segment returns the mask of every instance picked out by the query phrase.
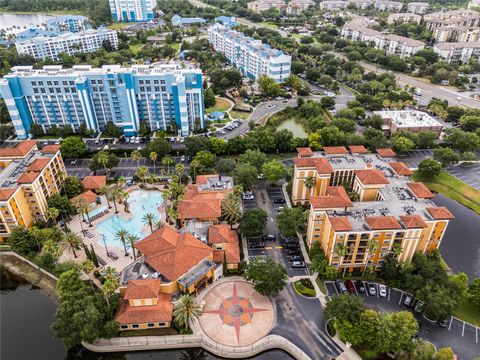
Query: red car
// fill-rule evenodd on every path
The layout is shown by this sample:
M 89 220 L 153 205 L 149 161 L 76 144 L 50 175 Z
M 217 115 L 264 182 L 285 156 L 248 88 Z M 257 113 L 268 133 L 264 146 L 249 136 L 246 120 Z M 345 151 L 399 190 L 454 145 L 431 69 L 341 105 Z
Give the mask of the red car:
M 355 288 L 354 284 L 352 280 L 347 280 L 346 283 L 347 288 L 349 292 L 355 294 Z

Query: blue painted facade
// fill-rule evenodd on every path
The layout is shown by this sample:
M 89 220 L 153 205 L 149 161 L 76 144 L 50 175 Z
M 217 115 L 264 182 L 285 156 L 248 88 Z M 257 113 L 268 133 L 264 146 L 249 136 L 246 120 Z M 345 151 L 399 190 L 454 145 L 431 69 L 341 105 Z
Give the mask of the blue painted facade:
M 87 65 L 77 65 L 70 69 L 64 69 L 60 66 L 46 66 L 41 70 L 35 70 L 30 66 L 21 66 L 12 68 L 12 72 L 0 80 L 0 95 L 5 101 L 19 138 L 27 138 L 33 123 L 39 124 L 46 132 L 50 126 L 69 127 L 76 132 L 82 123 L 95 132 L 102 131 L 109 120 L 122 129 L 127 136 L 136 135 L 143 120 L 151 130 L 174 131 L 183 136 L 189 136 L 195 128 L 204 126 L 204 112 L 202 90 L 203 81 L 201 71 L 191 67 L 182 68 L 177 64 L 155 66 L 137 65 L 130 68 L 124 68 L 118 65 L 106 66 L 97 69 Z
M 202 25 L 206 23 L 206 20 L 202 18 L 197 17 L 191 18 L 184 18 L 178 15 L 174 15 L 171 19 L 171 22 L 173 26 L 183 26 L 198 25 Z
M 110 9 L 112 16 L 113 21 L 125 22 L 129 22 L 148 21 L 154 19 L 154 9 L 156 5 L 156 0 L 109 0 Z

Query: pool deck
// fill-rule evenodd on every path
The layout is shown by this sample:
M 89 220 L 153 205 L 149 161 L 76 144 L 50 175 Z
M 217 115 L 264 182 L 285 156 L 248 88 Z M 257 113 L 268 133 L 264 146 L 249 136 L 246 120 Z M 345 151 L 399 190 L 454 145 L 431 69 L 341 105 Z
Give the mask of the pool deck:
M 126 220 L 133 214 L 125 212 L 124 205 L 117 203 L 118 214 L 115 214 L 115 209 L 111 201 L 111 208 L 109 213 L 97 219 L 92 221 L 92 227 L 89 227 L 88 221 L 83 222 L 81 215 L 72 216 L 72 220 L 67 223 L 68 228 L 73 232 L 81 237 L 85 245 L 89 248 L 93 246 L 98 259 L 104 261 L 106 265 L 115 268 L 119 273 L 134 261 L 132 250 L 128 248 L 128 256 L 125 256 L 125 252 L 122 244 L 115 246 L 107 245 L 108 252 L 116 254 L 119 259 L 115 260 L 107 256 L 105 245 L 101 239 L 101 234 L 97 229 L 96 224 L 101 223 L 110 216 L 117 215 Z M 76 250 L 77 258 L 74 258 L 73 253 L 65 248 L 60 260 L 62 262 L 72 260 L 80 263 L 86 259 L 86 256 L 83 248 L 77 251 Z M 160 206 L 159 213 L 162 219 L 165 219 L 165 210 L 164 206 Z M 137 190 L 143 190 L 136 186 L 132 186 L 127 189 L 128 193 Z M 149 234 L 151 229 L 145 224 L 142 229 L 145 234 Z M 85 236 L 82 232 L 82 225 L 84 230 L 86 230 L 92 235 L 91 237 Z M 107 204 L 105 196 L 100 196 L 101 200 L 102 206 Z

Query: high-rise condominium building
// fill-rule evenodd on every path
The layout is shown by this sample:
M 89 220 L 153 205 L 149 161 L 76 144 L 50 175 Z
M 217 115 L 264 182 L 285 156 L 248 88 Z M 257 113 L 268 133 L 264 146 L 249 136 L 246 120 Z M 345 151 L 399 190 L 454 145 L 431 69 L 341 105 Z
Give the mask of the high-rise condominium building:
M 150 20 L 154 18 L 154 9 L 156 5 L 156 0 L 109 0 L 111 14 L 114 21 L 134 22 L 137 21 L 146 21 Z
M 202 72 L 186 63 L 173 63 L 169 64 L 139 65 L 124 67 L 118 65 L 106 65 L 101 68 L 93 68 L 89 65 L 77 65 L 72 68 L 64 69 L 60 66 L 45 66 L 39 71 L 30 66 L 20 66 L 12 68 L 12 72 L 0 79 L 0 95 L 5 101 L 19 139 L 24 139 L 28 137 L 32 124 L 39 124 L 46 132 L 52 124 L 60 127 L 71 127 L 74 133 L 84 122 L 87 128 L 97 132 L 103 130 L 109 121 L 120 127 L 127 136 L 136 135 L 143 120 L 151 130 L 164 130 L 177 132 L 183 136 L 187 136 L 196 128 L 204 128 L 204 112 L 202 96 Z

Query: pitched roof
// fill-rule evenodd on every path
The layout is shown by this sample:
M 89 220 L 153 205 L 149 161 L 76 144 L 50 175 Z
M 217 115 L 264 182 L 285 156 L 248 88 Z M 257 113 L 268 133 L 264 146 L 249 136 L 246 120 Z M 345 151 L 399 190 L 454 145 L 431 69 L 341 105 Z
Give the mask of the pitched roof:
M 423 219 L 418 215 L 407 215 L 403 216 L 400 216 L 400 220 L 402 221 L 406 228 L 410 229 L 411 228 L 423 228 L 427 227 L 427 225 Z
M 0 191 L 0 201 L 5 201 L 7 200 L 15 193 L 16 189 L 10 188 L 1 188 Z
M 132 280 L 128 281 L 127 288 L 125 293 L 123 299 L 127 300 L 132 299 L 138 299 L 157 298 L 159 292 L 161 281 L 158 279 L 140 279 L 138 280 Z
M 363 184 L 366 185 L 376 185 L 389 184 L 388 180 L 380 170 L 376 169 L 363 169 L 361 170 L 356 170 L 354 171 L 357 179 Z
M 394 170 L 397 175 L 402 176 L 408 176 L 413 174 L 413 173 L 404 162 L 389 162 L 390 167 Z
M 97 195 L 93 192 L 90 190 L 89 190 L 71 199 L 70 198 L 70 202 L 78 206 L 81 200 L 79 199 L 81 199 L 85 200 L 87 204 L 96 203 L 97 199 Z
M 329 217 L 329 221 L 334 231 L 350 231 L 352 230 L 352 226 L 348 219 L 348 217 L 344 216 L 338 216 L 334 217 Z
M 41 172 L 47 165 L 50 162 L 51 158 L 39 158 L 35 160 L 27 167 L 26 171 L 29 172 Z
M 434 198 L 435 196 L 424 184 L 423 182 L 408 182 L 410 183 L 406 183 L 406 184 L 415 195 L 418 198 Z
M 27 172 L 29 173 L 24 173 L 16 180 L 18 184 L 31 183 L 41 174 L 39 172 Z
M 157 305 L 141 306 L 130 306 L 128 300 L 120 300 L 119 307 L 115 316 L 115 320 L 122 324 L 134 324 L 154 322 L 171 322 L 172 320 L 173 305 L 172 303 L 171 294 L 163 293 L 159 293 L 157 299 Z
M 401 229 L 401 227 L 397 220 L 392 216 L 367 216 L 369 217 L 365 217 L 365 221 L 366 221 L 371 230 L 382 230 L 397 229 Z
M 195 183 L 196 184 L 207 184 L 209 178 L 214 178 L 218 179 L 219 177 L 219 175 L 217 174 L 212 174 L 208 175 L 200 175 L 196 176 Z
M 240 262 L 240 252 L 237 231 L 230 229 L 230 226 L 226 224 L 222 224 L 218 225 L 213 225 L 209 227 L 208 234 L 208 240 L 210 244 L 225 244 L 225 253 L 227 263 L 236 263 Z M 223 262 L 223 250 L 215 250 L 214 253 L 214 262 Z M 222 253 L 220 261 L 216 261 L 219 257 L 219 255 L 215 253 L 219 251 Z
M 33 140 L 24 140 L 13 147 L 9 147 L 3 148 L 0 149 L 0 158 L 7 157 L 15 157 L 24 156 L 27 154 L 36 146 L 37 142 Z
M 329 186 L 326 190 L 326 195 L 322 196 L 312 196 L 310 199 L 310 203 L 314 209 L 327 209 L 340 208 L 351 207 L 353 204 L 345 190 L 343 186 Z
M 85 176 L 82 181 L 83 185 L 86 190 L 98 190 L 103 186 L 106 184 L 106 176 Z
M 296 149 L 299 157 L 309 157 L 313 155 L 313 152 L 310 147 L 300 147 Z
M 445 207 L 434 207 L 430 208 L 426 208 L 426 209 L 435 220 L 448 220 L 453 219 L 456 217 Z
M 382 157 L 388 158 L 396 156 L 396 154 L 392 149 L 388 148 L 384 148 L 382 149 L 376 149 L 377 154 Z
M 198 185 L 189 185 L 183 199 L 178 204 L 178 210 L 179 218 L 183 220 L 189 219 L 221 218 L 221 203 L 223 199 L 231 190 L 226 190 L 206 191 L 200 192 L 198 189 Z
M 349 149 L 352 154 L 362 154 L 369 153 L 369 151 L 362 145 L 351 145 L 350 144 Z
M 322 157 L 318 157 L 316 158 L 296 158 L 294 159 L 294 163 L 297 168 L 315 168 L 319 174 L 329 174 L 333 173 L 333 169 L 329 162 L 327 158 Z
M 59 149 L 60 151 L 60 145 L 45 145 L 41 150 L 42 153 L 47 154 L 55 154 Z
M 326 155 L 341 155 L 348 154 L 348 150 L 343 146 L 324 146 L 323 149 Z
M 171 281 L 175 281 L 189 270 L 211 254 L 213 250 L 187 232 L 182 234 L 178 233 L 177 230 L 168 225 L 164 225 L 162 228 L 154 232 L 142 240 L 134 244 L 135 248 L 141 252 L 145 257 L 145 261 L 163 276 Z

